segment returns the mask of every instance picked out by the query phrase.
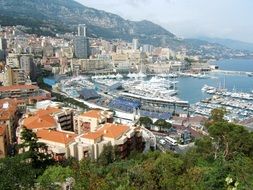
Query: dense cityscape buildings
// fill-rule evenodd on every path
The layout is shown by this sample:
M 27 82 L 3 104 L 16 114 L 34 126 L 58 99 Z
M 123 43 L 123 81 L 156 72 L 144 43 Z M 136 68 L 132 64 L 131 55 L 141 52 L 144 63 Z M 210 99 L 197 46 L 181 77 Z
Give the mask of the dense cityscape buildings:
M 73 108 L 58 106 L 52 107 L 49 105 L 39 109 L 38 104 L 51 99 L 50 92 L 40 88 L 36 79 L 39 76 L 43 81 L 51 83 L 49 78 L 41 78 L 42 71 L 51 73 L 55 76 L 63 77 L 69 74 L 73 76 L 78 76 L 81 74 L 103 74 L 120 73 L 136 72 L 151 73 L 162 73 L 166 70 L 160 70 L 154 66 L 159 62 L 159 65 L 164 64 L 168 72 L 172 69 L 176 71 L 180 68 L 185 68 L 186 63 L 183 54 L 173 52 L 172 50 L 164 48 L 154 48 L 150 45 L 145 45 L 141 49 L 138 39 L 133 39 L 132 43 L 125 42 L 120 40 L 111 42 L 101 39 L 92 39 L 88 40 L 86 25 L 80 24 L 77 28 L 77 36 L 72 35 L 72 40 L 62 38 L 44 37 L 38 37 L 24 33 L 18 27 L 3 27 L 1 33 L 2 49 L 6 58 L 2 57 L 1 68 L 2 69 L 1 78 L 2 85 L 0 88 L 3 105 L 3 109 L 10 109 L 11 104 L 8 101 L 13 100 L 16 107 L 9 117 L 16 119 L 6 126 L 1 127 L 2 132 L 2 151 L 4 156 L 12 153 L 11 147 L 15 141 L 19 142 L 22 129 L 24 127 L 32 130 L 40 136 L 44 143 L 49 143 L 48 146 L 52 148 L 52 152 L 58 160 L 72 156 L 80 159 L 90 155 L 91 158 L 96 159 L 103 149 L 104 145 L 112 144 L 114 146 L 119 146 L 127 147 L 124 143 L 133 138 L 138 131 L 138 139 L 134 139 L 130 141 L 135 144 L 137 149 L 141 151 L 144 140 L 141 135 L 142 129 L 136 129 L 132 126 L 134 122 L 124 122 L 118 126 L 117 124 L 113 124 L 115 114 L 109 112 L 94 110 L 83 114 Z M 84 88 L 80 96 L 85 100 L 89 100 L 95 97 L 97 93 L 93 90 Z M 84 144 L 89 138 L 95 140 L 96 144 L 102 143 L 96 149 L 93 144 L 89 139 L 90 147 L 86 147 L 86 151 L 81 150 L 84 145 L 76 145 L 78 137 Z M 57 143 L 51 140 L 59 136 L 66 136 L 66 141 L 54 152 L 53 144 Z M 35 105 L 35 109 L 31 108 L 27 105 Z M 122 153 L 122 156 L 129 153 L 130 148 L 127 152 Z M 81 152 L 85 152 L 85 155 L 78 153 L 79 148 Z M 120 137 L 126 133 L 128 138 Z M 114 85 L 113 89 L 122 85 Z M 88 53 L 89 48 L 91 53 L 89 58 Z M 21 104 L 23 109 L 17 109 Z M 126 151 L 125 147 L 119 149 Z M 61 146 L 66 148 L 61 150 Z M 23 115 L 21 119 L 19 115 Z M 137 114 L 134 118 L 138 118 Z M 98 88 L 105 88 L 101 86 Z M 137 142 L 141 143 L 139 146 Z
M 46 78 L 41 78 L 45 83 L 53 87 L 53 92 L 64 93 L 73 98 L 80 98 L 78 101 L 86 100 L 84 103 L 96 109 L 100 107 L 104 110 L 112 109 L 116 109 L 116 114 L 110 114 L 109 118 L 101 110 L 97 114 L 93 111 L 95 115 L 93 124 L 89 124 L 92 120 L 94 116 L 91 116 L 85 119 L 84 115 L 93 115 L 89 113 L 81 114 L 67 107 L 45 107 L 42 116 L 40 110 L 30 113 L 22 109 L 23 119 L 20 118 L 19 126 L 9 128 L 3 127 L 3 135 L 6 130 L 8 135 L 5 139 L 14 139 L 13 132 L 16 128 L 19 132 L 16 137 L 19 138 L 22 127 L 30 129 L 28 120 L 31 120 L 31 129 L 35 132 L 40 129 L 58 131 L 55 135 L 74 134 L 71 139 L 72 148 L 70 153 L 67 144 L 63 145 L 67 149 L 61 153 L 61 157 L 67 157 L 72 156 L 83 159 L 83 155 L 78 155 L 73 152 L 78 152 L 75 147 L 80 146 L 73 144 L 81 133 L 93 133 L 99 137 L 100 132 L 96 132 L 101 126 L 101 132 L 106 122 L 112 123 L 114 116 L 129 124 L 142 116 L 146 116 L 158 119 L 172 119 L 171 113 L 180 115 L 184 119 L 187 114 L 189 115 L 189 105 L 187 101 L 183 101 L 172 96 L 177 93 L 176 90 L 168 90 L 167 100 L 162 101 L 158 98 L 165 98 L 158 89 L 155 99 L 151 101 L 147 94 L 143 96 L 145 89 L 149 90 L 149 86 L 145 87 L 143 83 L 141 88 L 143 92 L 138 92 L 137 88 L 133 91 L 133 86 L 111 80 L 114 78 L 121 79 L 123 74 L 131 78 L 141 78 L 149 74 L 167 75 L 173 78 L 176 73 L 183 75 L 187 74 L 198 77 L 203 77 L 199 74 L 193 74 L 213 70 L 212 66 L 205 62 L 203 57 L 199 57 L 195 55 L 186 55 L 185 48 L 177 52 L 168 48 L 156 47 L 147 44 L 141 45 L 138 39 L 133 39 L 131 44 L 121 40 L 111 41 L 107 41 L 103 39 L 88 39 L 86 25 L 80 24 L 77 28 L 77 36 L 72 35 L 72 39 L 66 38 L 42 37 L 38 37 L 24 33 L 18 27 L 3 27 L 1 32 L 2 49 L 7 57 L 2 62 L 2 70 L 1 77 L 3 86 L 0 87 L 1 97 L 3 101 L 7 98 L 15 98 L 16 101 L 22 101 L 24 105 L 52 99 L 49 91 L 40 89 L 37 83 L 36 77 L 40 76 L 42 71 L 51 73 L 56 77 L 62 78 L 62 84 L 58 82 L 56 78 L 50 79 L 52 75 Z M 114 94 L 119 98 L 113 99 L 104 93 L 114 93 L 115 90 L 123 87 L 129 93 L 120 93 L 121 96 Z M 83 74 L 89 75 L 94 74 L 93 79 L 97 81 L 93 83 L 78 77 Z M 75 78 L 70 78 L 73 84 L 70 83 L 71 88 L 68 87 L 69 80 L 65 77 L 69 75 L 83 81 L 85 83 L 75 83 Z M 205 134 L 201 126 L 190 129 L 201 134 Z M 154 77 L 150 82 L 151 86 L 157 82 L 162 82 Z M 89 153 L 93 159 L 98 159 L 97 153 Z M 138 99 L 134 99 L 141 94 L 143 99 L 140 103 Z M 108 130 L 118 129 L 117 125 L 113 125 Z M 171 82 L 171 87 L 175 88 L 176 83 Z M 171 110 L 172 105 L 177 106 L 177 109 Z M 157 105 L 151 109 L 147 107 L 151 105 Z M 46 138 L 46 130 L 41 135 Z M 14 142 L 9 140 L 8 144 L 10 145 Z M 37 123 L 41 128 L 36 128 Z M 93 99 L 97 99 L 95 105 Z M 96 150 L 101 154 L 102 150 Z M 8 146 L 3 148 L 7 150 Z M 3 151 L 5 155 L 8 153 Z

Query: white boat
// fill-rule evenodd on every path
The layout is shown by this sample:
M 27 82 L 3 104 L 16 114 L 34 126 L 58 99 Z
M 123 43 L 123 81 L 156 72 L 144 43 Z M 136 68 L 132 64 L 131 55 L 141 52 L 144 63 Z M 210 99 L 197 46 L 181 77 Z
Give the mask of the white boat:
M 124 77 L 120 74 L 118 73 L 117 73 L 116 78 L 119 79 Z
M 167 79 L 163 78 L 160 77 L 155 76 L 151 78 L 149 82 L 155 83 L 159 83 L 167 81 L 165 80 Z
M 178 76 L 178 75 L 174 73 L 171 73 L 167 75 L 169 78 L 177 78 Z
M 248 72 L 250 73 L 247 73 L 249 77 L 253 77 L 253 72 Z
M 201 90 L 205 92 L 209 91 L 210 90 L 215 90 L 215 87 L 209 86 L 205 84 L 202 88 Z
M 167 77 L 169 76 L 165 73 L 161 73 L 163 74 L 158 74 L 157 76 L 166 78 Z
M 129 78 L 134 78 L 135 76 L 135 74 L 134 73 L 130 73 L 126 76 Z
M 147 77 L 146 73 L 145 75 L 141 70 L 137 75 L 137 78 L 143 78 Z

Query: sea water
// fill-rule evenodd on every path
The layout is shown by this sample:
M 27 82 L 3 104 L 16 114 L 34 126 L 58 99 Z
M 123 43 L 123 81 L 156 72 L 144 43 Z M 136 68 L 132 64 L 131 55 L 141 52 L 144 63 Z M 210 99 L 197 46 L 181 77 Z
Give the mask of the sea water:
M 236 75 L 217 73 L 211 73 L 209 74 L 210 78 L 203 79 L 188 77 L 182 77 L 175 79 L 180 82 L 177 84 L 178 92 L 178 97 L 183 100 L 189 101 L 190 104 L 193 104 L 205 98 L 209 97 L 209 95 L 201 91 L 201 89 L 205 84 L 210 86 L 226 88 L 230 91 L 236 91 L 247 92 L 251 93 L 253 89 L 253 78 L 246 75 L 242 75 L 234 74 Z M 220 70 L 242 71 L 253 72 L 253 59 L 231 59 L 227 60 L 220 60 L 212 63 L 218 65 Z

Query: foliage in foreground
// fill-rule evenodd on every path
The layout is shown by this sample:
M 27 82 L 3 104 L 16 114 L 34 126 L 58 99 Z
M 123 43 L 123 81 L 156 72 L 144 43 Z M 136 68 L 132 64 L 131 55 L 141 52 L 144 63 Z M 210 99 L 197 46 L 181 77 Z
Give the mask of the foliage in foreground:
M 18 156 L 1 160 L 0 165 L 0 189 L 28 189 L 38 183 L 41 189 L 60 189 L 60 184 L 66 181 L 66 179 L 72 178 L 74 182 L 74 189 L 81 190 L 85 189 L 94 190 L 98 189 L 103 190 L 109 190 L 113 189 L 120 190 L 154 190 L 158 189 L 165 190 L 233 190 L 253 190 L 253 134 L 249 132 L 241 126 L 229 123 L 222 118 L 218 112 L 218 117 L 212 117 L 208 124 L 209 136 L 196 141 L 196 146 L 184 154 L 179 155 L 174 153 L 149 152 L 145 154 L 133 153 L 125 160 L 117 159 L 111 149 L 107 149 L 98 162 L 87 160 L 83 160 L 79 162 L 73 159 L 63 164 L 57 163 L 54 165 L 50 165 L 42 172 L 36 172 L 37 168 L 33 165 L 22 160 L 22 157 Z

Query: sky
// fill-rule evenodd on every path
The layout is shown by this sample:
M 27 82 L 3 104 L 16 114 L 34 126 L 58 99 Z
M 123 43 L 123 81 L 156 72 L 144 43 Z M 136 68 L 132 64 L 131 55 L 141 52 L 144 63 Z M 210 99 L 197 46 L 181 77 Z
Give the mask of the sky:
M 87 6 L 91 7 L 109 12 L 114 13 L 126 19 L 137 21 L 142 20 L 149 20 L 162 26 L 178 36 L 183 38 L 200 37 L 204 36 L 207 37 L 214 37 L 232 39 L 253 43 L 253 0 L 75 0 Z

